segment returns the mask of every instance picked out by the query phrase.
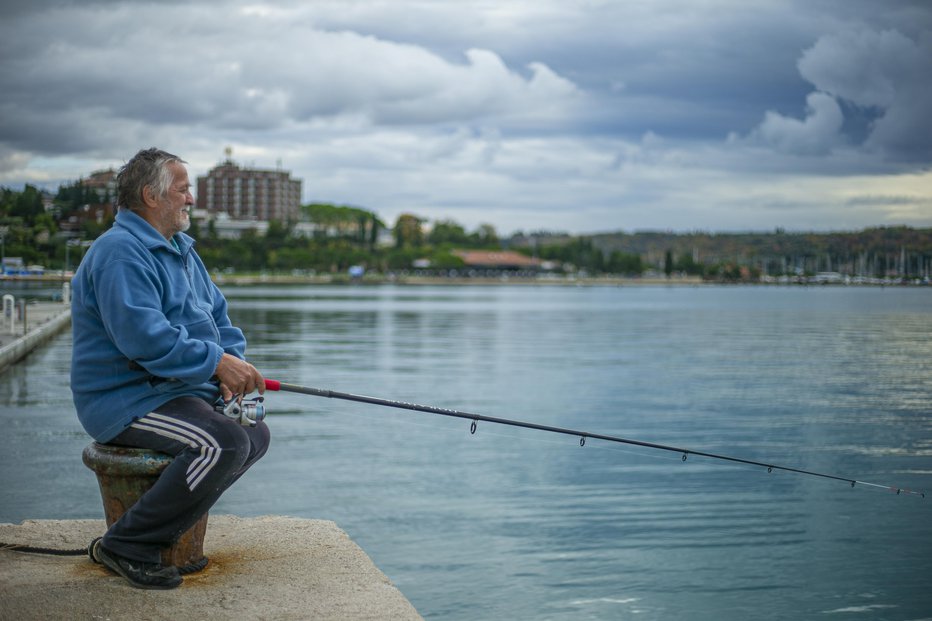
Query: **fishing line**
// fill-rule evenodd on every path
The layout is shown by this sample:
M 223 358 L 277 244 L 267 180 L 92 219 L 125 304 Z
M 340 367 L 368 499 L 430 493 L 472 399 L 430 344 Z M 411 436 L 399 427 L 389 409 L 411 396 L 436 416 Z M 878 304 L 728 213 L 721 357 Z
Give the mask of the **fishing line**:
M 272 391 L 282 391 L 414 411 L 470 420 L 470 433 L 474 435 L 478 431 L 478 422 L 484 422 L 567 435 L 578 438 L 579 447 L 585 447 L 588 439 L 595 439 L 627 445 L 678 453 L 682 462 L 686 462 L 691 455 L 739 464 L 766 468 L 768 473 L 777 470 L 849 483 L 852 488 L 858 485 L 884 489 L 900 494 L 925 497 L 925 492 L 901 487 L 872 483 L 841 476 L 720 454 L 628 438 L 534 423 L 526 421 L 489 416 L 432 406 L 297 385 L 266 379 L 265 384 L 266 389 Z

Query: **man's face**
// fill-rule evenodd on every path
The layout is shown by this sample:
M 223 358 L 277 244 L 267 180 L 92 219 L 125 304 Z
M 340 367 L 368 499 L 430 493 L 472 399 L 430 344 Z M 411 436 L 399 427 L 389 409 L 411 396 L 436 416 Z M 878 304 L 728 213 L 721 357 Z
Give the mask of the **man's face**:
M 176 233 L 186 231 L 190 226 L 190 217 L 189 210 L 194 204 L 194 200 L 190 190 L 191 187 L 186 169 L 183 165 L 177 162 L 173 162 L 167 165 L 173 177 L 166 194 L 158 199 L 158 205 L 152 213 L 154 227 L 168 239 Z

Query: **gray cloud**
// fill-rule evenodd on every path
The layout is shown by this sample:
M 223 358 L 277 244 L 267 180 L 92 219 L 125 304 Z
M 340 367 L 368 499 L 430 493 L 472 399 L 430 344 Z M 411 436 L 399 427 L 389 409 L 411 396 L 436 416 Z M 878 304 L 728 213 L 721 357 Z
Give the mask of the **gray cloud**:
M 847 200 L 845 204 L 859 206 L 896 205 L 919 206 L 932 204 L 929 199 L 916 196 L 902 196 L 898 195 L 892 196 L 884 196 L 869 195 L 865 196 L 858 196 Z
M 794 118 L 789 118 L 772 111 L 766 113 L 764 120 L 754 133 L 755 138 L 781 152 L 799 155 L 822 155 L 830 153 L 839 143 L 839 131 L 843 124 L 843 115 L 840 107 L 832 96 L 821 92 L 813 92 L 807 98 L 806 118 L 801 121 Z
M 858 27 L 826 35 L 804 54 L 799 63 L 800 73 L 819 89 L 844 99 L 857 106 L 877 109 L 879 113 L 866 142 L 867 146 L 880 149 L 895 158 L 928 160 L 932 153 L 932 126 L 927 119 L 932 102 L 932 33 L 924 32 L 919 40 L 914 40 L 896 30 L 876 31 Z
M 338 2 L 14 2 L 0 32 L 0 184 L 75 179 L 99 164 L 118 164 L 142 146 L 159 145 L 184 155 L 196 175 L 205 172 L 230 144 L 241 161 L 267 167 L 280 158 L 305 182 L 306 198 L 363 204 L 388 217 L 406 209 L 477 220 L 487 210 L 503 229 L 536 227 L 528 219 L 565 224 L 556 228 L 793 226 L 767 205 L 811 205 L 811 226 L 831 227 L 844 177 L 871 178 L 864 195 L 901 195 L 903 175 L 929 172 L 932 126 L 923 119 L 930 107 L 931 10 L 917 2 L 868 0 L 743 4 L 670 0 L 653 3 L 561 2 L 510 3 L 349 0 Z M 894 216 L 877 210 L 875 223 L 864 205 L 865 224 L 881 224 Z M 812 197 L 798 196 L 799 186 L 809 187 Z
M 7 86 L 4 136 L 43 134 L 37 115 L 67 110 L 102 110 L 113 118 L 161 125 L 188 124 L 261 131 L 290 123 L 344 115 L 362 115 L 374 124 L 426 124 L 474 121 L 488 117 L 509 116 L 547 120 L 559 116 L 576 91 L 573 85 L 539 62 L 529 64 L 527 77 L 506 66 L 492 50 L 466 49 L 460 62 L 450 62 L 420 46 L 381 40 L 357 33 L 322 31 L 306 24 L 293 24 L 282 16 L 258 14 L 245 8 L 224 17 L 223 24 L 211 20 L 207 8 L 191 7 L 185 21 L 214 24 L 196 31 L 190 26 L 181 28 L 181 41 L 196 41 L 196 45 L 176 45 L 164 34 L 173 31 L 179 15 L 150 5 L 130 11 L 123 8 L 104 15 L 68 7 L 42 16 L 50 32 L 80 31 L 81 36 L 41 42 L 38 49 L 28 44 L 28 34 L 11 26 L 6 46 L 11 53 L 0 74 L 0 82 Z

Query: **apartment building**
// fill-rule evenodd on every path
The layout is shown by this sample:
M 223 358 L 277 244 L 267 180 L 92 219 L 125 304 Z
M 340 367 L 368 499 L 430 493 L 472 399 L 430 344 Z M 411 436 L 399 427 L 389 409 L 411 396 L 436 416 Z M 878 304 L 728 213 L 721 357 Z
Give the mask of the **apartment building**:
M 301 199 L 301 179 L 292 179 L 288 171 L 242 168 L 228 158 L 203 176 L 197 177 L 197 191 L 196 208 L 206 211 L 209 217 L 225 212 L 232 220 L 261 221 L 277 220 L 284 222 L 293 222 L 298 219 Z

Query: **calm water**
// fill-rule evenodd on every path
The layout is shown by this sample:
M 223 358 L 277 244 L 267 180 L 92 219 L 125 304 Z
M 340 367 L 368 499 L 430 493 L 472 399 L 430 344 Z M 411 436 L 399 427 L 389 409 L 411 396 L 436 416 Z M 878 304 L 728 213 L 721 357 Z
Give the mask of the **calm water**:
M 468 421 L 298 395 L 268 393 L 273 449 L 220 503 L 213 512 L 246 515 L 280 514 L 336 520 L 428 619 L 932 619 L 932 499 L 764 469 L 600 442 L 481 423 L 471 436 Z M 298 288 L 228 288 L 233 318 L 248 333 L 252 360 L 272 379 L 676 445 L 932 492 L 932 289 L 885 288 L 640 287 Z M 73 416 L 67 377 L 71 339 L 65 335 L 0 377 L 4 431 L 0 443 L 0 520 L 102 517 L 96 482 L 79 457 L 88 440 Z

